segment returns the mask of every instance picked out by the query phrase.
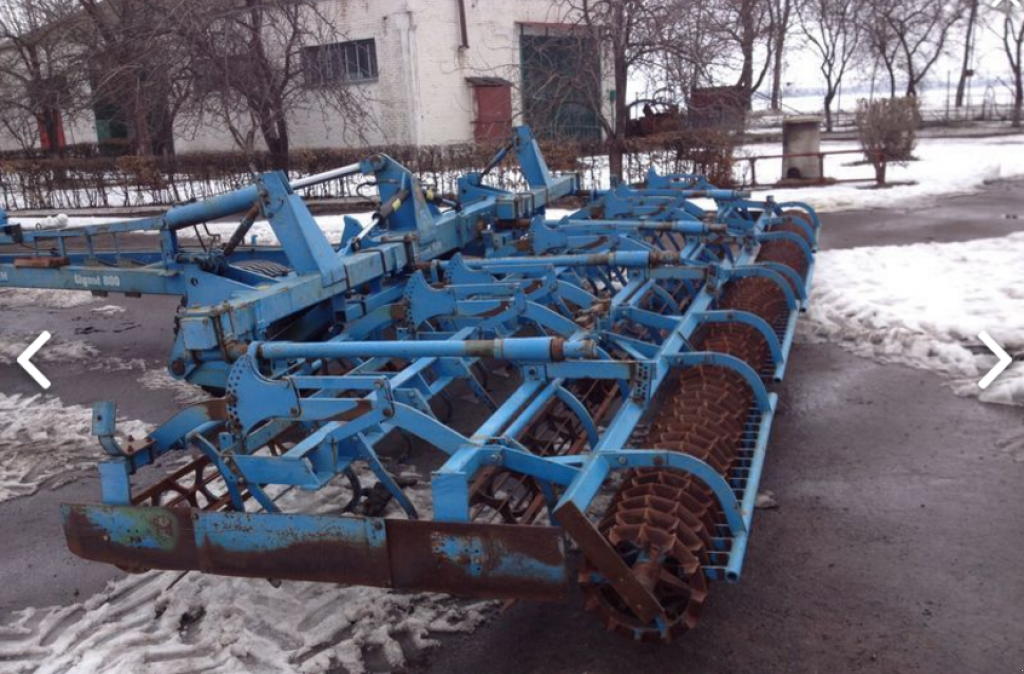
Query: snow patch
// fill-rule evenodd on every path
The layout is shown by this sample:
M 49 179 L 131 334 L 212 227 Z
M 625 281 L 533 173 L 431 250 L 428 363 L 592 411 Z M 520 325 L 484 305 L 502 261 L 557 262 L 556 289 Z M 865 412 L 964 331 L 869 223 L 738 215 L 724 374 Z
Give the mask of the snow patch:
M 338 215 L 315 216 L 316 222 L 332 244 L 336 246 L 340 243 L 345 217 L 352 217 L 364 226 L 372 222 L 372 212 L 367 211 Z M 254 235 L 258 245 L 274 245 L 280 243 L 267 220 L 257 220 L 252 226 L 243 243 L 243 248 L 251 243 Z M 210 222 L 201 230 L 204 237 L 208 234 L 220 237 L 222 242 L 227 241 L 238 225 L 237 221 Z M 91 217 L 85 216 L 73 216 L 68 219 L 67 227 L 74 228 L 125 221 L 124 219 Z M 193 236 L 192 230 L 184 230 L 178 234 L 185 240 Z M 158 232 L 148 231 L 140 234 L 154 234 Z M 34 291 L 51 293 L 60 291 Z
M 93 467 L 104 455 L 98 441 L 91 433 L 92 409 L 78 405 L 66 405 L 57 397 L 41 395 L 7 395 L 0 393 L 0 502 L 35 493 L 44 482 L 59 476 L 69 476 Z M 118 421 L 118 434 L 123 437 L 129 435 L 139 438 L 147 436 L 149 427 L 141 421 Z
M 801 201 L 812 203 L 818 212 L 905 207 L 932 202 L 935 198 L 978 192 L 987 182 L 1024 176 L 1024 141 L 1019 136 L 986 138 L 938 138 L 920 139 L 914 153 L 918 159 L 905 166 L 889 165 L 887 177 L 889 182 L 915 182 L 884 189 L 871 189 L 849 184 L 801 188 L 763 188 L 756 191 L 753 198 L 762 198 L 770 193 L 778 202 Z M 856 154 L 826 157 L 825 172 L 827 177 L 836 179 L 873 178 L 873 170 L 869 165 L 856 163 L 864 158 Z M 781 158 L 757 161 L 757 177 L 760 183 L 773 183 L 781 178 Z M 749 156 L 779 154 L 782 143 L 747 145 L 739 154 Z M 822 142 L 822 151 L 857 149 L 859 144 L 852 142 Z M 745 168 L 749 162 L 737 161 L 738 167 Z
M 16 289 L 0 289 L 0 308 L 6 309 L 27 308 L 58 309 L 67 309 L 85 305 L 97 301 L 96 297 L 85 291 L 75 291 L 23 288 Z
M 89 360 L 94 359 L 98 354 L 97 348 L 87 342 L 81 341 L 68 341 L 58 337 L 54 337 L 32 358 L 33 362 L 66 362 Z M 22 352 L 33 342 L 37 335 L 19 332 L 0 331 L 0 364 L 12 364 Z
M 948 376 L 957 395 L 977 397 L 984 402 L 1024 405 L 1024 363 L 1016 361 L 983 392 L 976 383 L 998 360 L 976 337 L 984 329 L 1012 355 L 1024 353 L 1024 291 L 1019 274 L 1024 267 L 1024 232 L 1005 237 L 953 243 L 923 243 L 904 246 L 867 247 L 820 252 L 818 256 L 812 297 L 803 334 L 833 342 L 857 354 L 879 360 L 933 370 Z
M 315 221 L 326 236 L 331 245 L 337 247 L 341 241 L 341 236 L 344 230 L 344 221 L 346 217 L 351 217 L 358 221 L 364 227 L 372 222 L 372 212 L 359 212 L 342 215 L 331 215 L 315 216 Z M 245 245 L 251 244 L 254 235 L 258 245 L 275 245 L 279 243 L 278 239 L 268 221 L 264 220 L 256 220 L 245 239 Z M 229 223 L 212 223 L 207 226 L 210 232 L 219 235 L 224 242 L 229 238 L 237 225 L 237 223 L 231 222 Z
M 127 308 L 116 305 L 105 305 L 105 306 L 93 308 L 91 311 L 105 317 L 111 317 L 117 314 L 124 313 Z
M 147 369 L 137 381 L 147 390 L 168 390 L 172 391 L 176 402 L 184 406 L 210 399 L 211 395 L 207 393 L 197 386 L 184 381 L 174 379 L 164 369 Z
M 72 606 L 24 610 L 14 614 L 12 623 L 0 629 L 0 657 L 11 672 L 103 672 L 107 674 L 159 674 L 176 671 L 220 673 L 326 672 L 341 666 L 352 674 L 368 672 L 367 658 L 383 660 L 390 672 L 406 666 L 408 657 L 439 645 L 439 635 L 473 631 L 486 621 L 494 606 L 489 602 L 465 603 L 437 594 L 402 595 L 384 589 L 286 581 L 276 588 L 264 580 L 208 576 L 197 573 L 153 572 L 112 582 L 103 592 Z

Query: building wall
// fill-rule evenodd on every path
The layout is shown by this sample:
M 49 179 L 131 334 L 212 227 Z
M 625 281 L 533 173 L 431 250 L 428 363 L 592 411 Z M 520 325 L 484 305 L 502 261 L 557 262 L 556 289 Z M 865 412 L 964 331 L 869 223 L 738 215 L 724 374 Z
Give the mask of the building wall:
M 379 76 L 374 82 L 349 85 L 369 113 L 352 119 L 330 108 L 325 109 L 315 100 L 294 113 L 289 125 L 291 148 L 356 147 L 384 144 L 442 144 L 472 140 L 475 114 L 472 88 L 465 79 L 472 76 L 500 77 L 519 84 L 519 25 L 524 24 L 555 24 L 563 22 L 563 6 L 559 0 L 464 0 L 469 48 L 462 48 L 458 0 L 322 0 L 318 9 L 343 28 L 343 40 L 375 39 Z M 184 116 L 177 122 L 175 152 L 230 151 L 236 149 L 229 131 L 216 119 Z M 91 113 L 65 123 L 68 142 L 95 142 L 97 134 Z M 521 108 L 517 86 L 513 87 L 513 120 L 521 122 Z M 0 128 L 0 149 L 18 149 L 16 144 Z
M 417 106 L 420 144 L 439 144 L 470 140 L 473 136 L 472 122 L 475 117 L 472 88 L 466 83 L 466 76 L 500 76 L 518 85 L 519 79 L 519 23 L 560 23 L 563 19 L 560 3 L 549 0 L 465 0 L 468 41 L 468 48 L 460 49 L 461 37 L 457 0 L 411 0 L 416 7 L 417 29 L 420 45 L 417 72 L 423 93 Z M 513 88 L 513 116 L 519 116 L 522 107 L 518 99 L 518 88 Z
M 416 69 L 418 88 L 414 137 L 419 144 L 442 144 L 472 140 L 475 115 L 472 87 L 466 82 L 466 77 L 501 77 L 513 83 L 512 98 L 514 124 L 522 122 L 522 103 L 520 99 L 520 31 L 524 24 L 566 24 L 566 6 L 557 0 L 465 0 L 468 48 L 462 49 L 458 0 L 409 0 L 415 11 L 413 29 L 418 46 Z
M 323 109 L 313 100 L 307 109 L 297 110 L 289 122 L 292 149 L 393 144 L 445 144 L 472 140 L 475 114 L 472 88 L 465 79 L 474 76 L 500 77 L 519 84 L 519 25 L 534 23 L 563 23 L 565 13 L 559 0 L 465 0 L 469 48 L 462 49 L 458 0 L 324 0 L 320 8 L 343 28 L 345 39 L 375 38 L 379 75 L 376 82 L 351 85 L 369 112 L 363 119 L 347 119 L 334 109 Z M 190 120 L 179 125 L 178 152 L 222 150 L 233 149 L 230 134 L 209 120 Z M 517 86 L 513 87 L 513 120 L 521 122 L 521 108 Z
M 296 110 L 288 123 L 292 149 L 375 145 L 386 143 L 410 143 L 406 83 L 411 77 L 408 73 L 413 59 L 408 50 L 409 0 L 323 0 L 318 9 L 340 27 L 342 40 L 375 39 L 379 76 L 376 81 L 347 85 L 372 113 L 364 119 L 350 119 L 332 108 L 324 108 L 314 96 Z M 179 122 L 175 147 L 177 152 L 222 151 L 235 149 L 230 133 L 217 120 L 184 118 Z

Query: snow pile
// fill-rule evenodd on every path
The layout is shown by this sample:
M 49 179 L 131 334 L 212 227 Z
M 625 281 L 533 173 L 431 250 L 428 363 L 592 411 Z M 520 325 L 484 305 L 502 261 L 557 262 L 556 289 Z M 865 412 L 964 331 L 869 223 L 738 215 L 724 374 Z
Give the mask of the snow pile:
M 939 371 L 952 378 L 954 391 L 963 396 L 979 396 L 982 401 L 1024 405 L 1024 364 L 1016 361 L 983 392 L 976 383 L 997 361 L 976 335 L 986 331 L 1012 355 L 1024 353 L 1024 287 L 1020 275 L 1024 265 L 1024 232 L 1005 237 L 954 243 L 924 243 L 905 246 L 868 247 L 819 252 L 807 328 L 812 336 L 837 343 L 862 356 Z
M 95 302 L 97 298 L 87 291 L 74 291 L 39 289 L 18 289 L 0 289 L 0 309 L 38 308 L 47 309 L 65 309 L 77 307 Z
M 67 228 L 69 223 L 69 215 L 62 213 L 46 216 L 34 224 L 34 228 L 45 230 L 61 230 Z
M 905 167 L 894 165 L 888 167 L 887 178 L 890 182 L 913 181 L 917 184 L 897 186 L 885 189 L 867 189 L 850 184 L 792 189 L 765 188 L 754 193 L 755 199 L 771 194 L 780 202 L 796 200 L 812 203 L 819 212 L 877 208 L 907 207 L 939 197 L 977 192 L 988 181 L 1024 176 L 1024 137 L 1004 137 L 956 139 L 941 138 L 921 139 L 914 153 L 919 160 L 911 162 Z M 859 154 L 825 157 L 825 172 L 828 177 L 837 179 L 860 178 L 873 179 L 873 168 L 867 164 L 849 165 L 864 159 Z M 769 159 L 757 162 L 757 181 L 766 184 L 781 179 L 781 159 Z M 746 146 L 740 154 L 750 156 L 777 154 L 781 152 L 781 143 Z M 822 142 L 822 151 L 858 149 L 857 142 Z M 749 162 L 737 161 L 738 168 L 745 169 Z
M 104 456 L 98 441 L 91 433 L 91 408 L 77 405 L 64 405 L 59 398 L 39 394 L 31 396 L 0 394 L 0 502 L 35 493 L 44 482 L 58 476 L 67 476 L 95 466 L 96 462 Z M 117 428 L 119 435 L 140 438 L 148 433 L 147 425 L 138 421 L 120 421 Z

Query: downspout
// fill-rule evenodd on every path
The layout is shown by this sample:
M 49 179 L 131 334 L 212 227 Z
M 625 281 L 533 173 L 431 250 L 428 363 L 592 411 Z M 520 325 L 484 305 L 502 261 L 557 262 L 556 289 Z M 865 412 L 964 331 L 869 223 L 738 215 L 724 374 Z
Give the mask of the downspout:
M 466 15 L 465 0 L 457 0 L 461 35 L 461 40 L 460 49 L 469 49 L 468 37 L 467 20 Z

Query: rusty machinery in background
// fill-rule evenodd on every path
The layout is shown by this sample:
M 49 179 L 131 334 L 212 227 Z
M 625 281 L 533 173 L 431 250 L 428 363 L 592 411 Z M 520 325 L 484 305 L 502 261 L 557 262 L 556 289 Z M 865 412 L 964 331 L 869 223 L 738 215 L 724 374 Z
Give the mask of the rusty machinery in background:
M 740 580 L 776 399 L 769 387 L 783 377 L 798 315 L 806 304 L 820 222 L 811 208 L 714 188 L 699 176 L 649 174 L 644 185 L 588 193 L 584 208 L 560 218 L 547 217 L 553 200 L 580 193 L 576 175 L 551 175 L 528 129 L 520 127 L 490 166 L 515 156 L 529 189 L 516 194 L 487 186 L 487 171 L 462 177 L 455 199 L 438 197 L 387 155 L 289 183 L 281 173 L 265 173 L 250 187 L 142 220 L 63 230 L 24 229 L 14 219 L 0 224 L 0 286 L 181 296 L 168 370 L 175 377 L 204 387 L 212 398 L 180 410 L 147 437 L 124 442 L 116 433 L 114 403 L 96 404 L 93 427 L 106 456 L 100 463 L 103 503 L 62 505 L 66 541 L 77 555 L 129 569 L 181 569 L 236 576 L 337 582 L 498 598 L 563 600 L 579 582 L 587 605 L 612 629 L 639 640 L 668 640 L 695 624 L 712 582 Z M 341 234 L 326 235 L 295 191 L 352 173 L 374 182 L 382 204 L 370 220 L 347 218 Z M 392 438 L 414 438 L 420 451 L 435 459 L 428 485 L 413 485 L 384 449 Z M 184 230 L 235 214 L 242 217 L 226 242 L 179 237 Z M 446 416 L 458 391 L 474 395 L 482 422 L 463 430 Z M 136 474 L 170 453 L 192 458 L 139 489 Z M 295 488 L 321 494 L 317 514 L 291 511 L 281 495 Z M 264 247 L 246 238 L 261 218 L 272 228 L 278 244 Z M 138 231 L 155 233 L 151 250 L 131 250 L 121 239 Z M 512 378 L 504 388 L 490 375 L 499 370 Z

